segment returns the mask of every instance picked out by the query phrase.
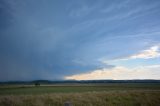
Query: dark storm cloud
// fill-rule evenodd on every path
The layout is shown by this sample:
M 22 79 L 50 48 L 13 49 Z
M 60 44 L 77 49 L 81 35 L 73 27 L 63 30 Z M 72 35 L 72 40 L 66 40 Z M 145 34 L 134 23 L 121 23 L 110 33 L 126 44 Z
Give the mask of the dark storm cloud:
M 117 56 L 127 55 L 132 53 L 146 46 L 144 42 L 148 41 L 148 39 L 155 41 L 155 37 L 154 31 L 159 31 L 159 20 L 158 22 L 159 13 L 158 9 L 159 3 L 155 1 L 153 4 L 148 1 L 143 3 L 137 1 L 132 4 L 132 3 L 127 0 L 122 1 L 124 2 L 115 1 L 111 2 L 101 1 L 90 1 L 84 0 L 77 2 L 71 0 L 67 1 L 63 0 L 62 1 L 54 0 L 1 0 L 0 3 L 0 81 L 11 80 L 21 80 L 44 79 L 63 79 L 65 76 L 83 73 L 103 68 L 112 68 L 115 66 L 102 63 L 100 60 L 101 59 L 113 58 Z M 144 35 L 147 33 L 148 29 L 152 29 L 149 36 L 139 36 L 135 37 L 129 35 L 135 35 L 140 32 Z M 129 41 L 130 42 L 126 45 L 125 41 Z M 154 20 L 150 21 L 149 18 L 153 18 Z M 136 45 L 137 49 L 132 48 Z M 136 10 L 134 5 L 137 5 Z M 142 9 L 141 4 L 143 4 L 143 8 Z M 149 26 L 154 26 L 152 28 Z
M 66 38 L 70 36 L 63 31 L 53 26 L 52 28 L 46 19 L 44 23 L 44 18 L 47 19 L 47 17 L 55 17 L 49 14 L 51 13 L 50 9 L 46 16 L 44 16 L 48 10 L 43 10 L 42 7 L 47 7 L 41 3 L 37 7 L 33 7 L 32 2 L 24 4 L 20 1 L 1 1 L 0 22 L 1 20 L 0 30 L 2 30 L 0 33 L 0 52 L 0 80 L 21 80 L 44 79 L 63 79 L 63 77 L 67 75 L 71 75 L 77 73 L 81 73 L 103 67 L 101 64 L 92 60 L 87 60 L 91 63 L 86 62 L 86 60 L 82 61 L 82 63 L 75 62 L 76 56 L 81 56 L 80 53 L 77 53 L 83 44 L 81 42 L 79 38 Z M 33 8 L 33 13 L 32 11 L 30 8 Z M 37 12 L 41 11 L 42 13 Z M 113 66 L 108 66 L 111 67 Z

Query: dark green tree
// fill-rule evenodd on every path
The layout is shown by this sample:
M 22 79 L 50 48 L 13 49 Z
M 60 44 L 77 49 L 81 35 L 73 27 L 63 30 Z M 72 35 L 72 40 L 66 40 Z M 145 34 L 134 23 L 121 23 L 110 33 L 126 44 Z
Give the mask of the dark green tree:
M 39 82 L 35 82 L 35 86 L 40 86 L 40 83 Z

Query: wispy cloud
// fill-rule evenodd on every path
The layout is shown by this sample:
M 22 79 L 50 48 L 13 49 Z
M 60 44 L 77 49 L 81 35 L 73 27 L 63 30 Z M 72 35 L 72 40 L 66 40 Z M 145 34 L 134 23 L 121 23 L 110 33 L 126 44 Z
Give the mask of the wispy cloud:
M 154 12 L 150 10 L 154 9 L 157 10 L 154 8 L 159 7 L 159 3 L 155 2 L 154 2 L 150 4 L 149 5 L 144 3 L 143 5 L 138 5 L 140 3 L 136 1 L 137 2 L 135 2 L 128 0 L 123 0 L 125 1 L 118 2 L 114 2 L 111 4 L 107 6 L 106 7 L 101 9 L 100 12 L 106 14 L 111 14 L 109 15 L 113 18 L 111 19 L 125 19 L 136 18 L 140 16 L 142 16 L 147 13 L 148 14 L 150 12 Z M 137 5 L 136 9 L 134 6 L 134 5 Z M 117 13 L 112 15 L 113 12 Z
M 160 48 L 159 46 L 154 46 L 150 48 L 151 49 L 141 51 L 140 53 L 130 56 L 128 59 L 147 59 L 160 57 L 160 50 L 159 52 Z
M 139 53 L 131 55 L 130 56 L 119 59 L 113 60 L 115 61 L 124 60 L 137 59 L 147 59 L 156 58 L 160 57 L 160 46 L 158 45 L 154 46 L 153 46 L 148 49 L 140 51 Z
M 96 31 L 93 36 L 95 35 L 95 34 L 99 36 L 100 35 L 105 35 L 103 34 L 111 30 L 115 30 L 122 27 L 122 25 L 124 25 L 128 22 L 133 21 L 138 18 L 145 16 L 150 13 L 151 13 L 158 10 L 156 9 L 159 5 L 158 3 L 154 3 L 150 5 L 145 5 L 139 6 L 139 5 L 135 8 L 130 8 L 126 7 L 129 3 L 132 4 L 129 0 L 125 0 L 124 2 L 118 3 L 112 3 L 115 5 L 108 5 L 110 6 L 105 9 L 101 8 L 99 8 L 99 5 L 91 6 L 87 6 L 89 5 L 84 4 L 77 9 L 71 11 L 70 14 L 72 16 L 83 16 L 87 15 L 93 11 L 95 11 L 97 12 L 97 16 L 99 15 L 100 16 L 102 15 L 101 12 L 99 11 L 103 11 L 105 10 L 111 12 L 111 14 L 109 14 L 103 15 L 104 16 L 103 17 L 94 17 L 88 20 L 88 19 L 76 24 L 69 28 L 69 31 L 73 33 L 75 32 L 82 31 L 86 32 L 87 31 L 94 30 Z M 117 35 L 113 37 L 113 39 L 122 38 L 132 37 L 147 36 L 153 35 L 153 32 L 152 33 L 148 32 L 150 33 L 146 32 L 148 33 L 132 34 L 124 36 L 120 35 L 120 36 Z M 115 7 L 119 8 L 123 8 L 124 10 L 123 12 L 121 9 L 116 11 L 114 14 L 113 11 L 115 8 Z M 137 29 L 138 30 L 140 30 L 143 29 L 139 26 L 149 26 L 147 25 L 150 23 L 146 23 L 142 25 L 137 26 L 141 28 Z M 112 25 L 111 22 L 115 23 L 114 22 L 116 21 L 117 22 L 116 25 Z M 148 25 L 151 26 L 153 27 L 151 28 L 149 29 L 154 29 L 153 26 L 153 25 Z M 154 32 L 155 33 L 159 33 L 159 26 L 158 28 L 158 32 Z M 111 27 L 107 27 L 108 23 L 110 26 Z M 148 27 L 146 27 L 147 30 Z M 107 38 L 110 39 L 110 38 L 111 37 Z M 143 32 L 142 30 L 141 32 Z
M 145 50 L 142 50 L 135 54 L 130 55 L 125 57 L 122 57 L 110 60 L 111 61 L 107 61 L 104 59 L 99 60 L 103 63 L 107 63 L 107 64 L 111 62 L 112 64 L 112 62 L 123 61 L 131 60 L 138 59 L 146 59 L 144 60 L 150 59 L 159 58 L 160 56 L 160 45 L 154 45 L 156 46 L 151 46 L 151 47 Z
M 159 68 L 160 70 L 160 65 L 154 65 L 150 66 L 146 66 L 138 67 L 133 69 L 125 68 L 127 67 L 118 66 L 111 69 L 104 69 L 106 68 L 99 70 L 95 70 L 89 73 L 77 74 L 78 75 L 67 76 L 66 79 L 84 80 L 88 80 L 101 79 L 113 79 L 117 80 L 124 79 L 160 79 L 160 73 Z
M 95 10 L 100 6 L 98 2 L 98 5 L 97 3 L 94 5 L 87 5 L 87 3 L 82 1 L 78 2 L 75 6 L 75 4 L 72 6 L 69 7 L 74 8 L 72 7 L 76 8 L 73 10 L 73 9 L 69 12 L 69 16 L 73 18 L 79 18 L 77 17 L 81 18 L 88 15 L 89 14 Z
M 119 3 L 113 3 L 102 9 L 100 12 L 105 13 L 113 12 L 115 10 L 122 9 L 120 8 L 127 7 L 125 6 L 129 4 L 129 0 L 124 0 Z

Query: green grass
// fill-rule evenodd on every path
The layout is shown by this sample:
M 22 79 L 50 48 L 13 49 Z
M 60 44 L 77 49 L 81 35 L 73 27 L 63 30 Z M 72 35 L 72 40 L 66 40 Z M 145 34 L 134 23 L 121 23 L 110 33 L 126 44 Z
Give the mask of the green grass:
M 136 84 L 136 83 L 131 84 L 127 84 L 121 83 L 123 84 L 109 84 L 101 85 L 97 84 L 93 85 L 68 85 L 54 86 L 56 85 L 48 86 L 41 86 L 37 87 L 33 86 L 19 86 L 21 85 L 15 86 L 1 86 L 0 89 L 0 95 L 4 95 L 13 94 L 13 95 L 20 94 L 36 94 L 53 93 L 63 93 L 80 92 L 86 92 L 99 91 L 103 91 L 120 90 L 160 90 L 160 85 L 158 84 L 151 84 L 153 83 L 147 84 Z
M 160 85 L 158 84 L 151 83 L 149 84 L 141 83 L 135 84 L 137 83 L 128 83 L 124 84 L 124 83 L 115 84 L 111 83 L 113 84 L 106 84 L 102 85 L 100 84 L 72 85 L 67 84 L 65 85 L 59 85 L 41 86 L 37 87 L 33 86 L 10 85 L 0 86 L 0 106 L 63 106 L 66 101 L 72 102 L 73 106 L 160 106 Z

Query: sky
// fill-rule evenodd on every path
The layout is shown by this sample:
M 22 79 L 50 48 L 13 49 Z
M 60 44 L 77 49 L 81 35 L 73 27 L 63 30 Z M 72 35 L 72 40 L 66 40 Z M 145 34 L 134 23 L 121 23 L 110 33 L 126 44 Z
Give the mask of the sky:
M 112 79 L 116 80 L 121 79 L 160 79 L 160 0 L 0 0 L 0 81 L 23 81 L 44 79 L 45 80 L 77 80 Z

